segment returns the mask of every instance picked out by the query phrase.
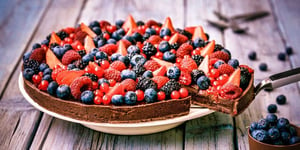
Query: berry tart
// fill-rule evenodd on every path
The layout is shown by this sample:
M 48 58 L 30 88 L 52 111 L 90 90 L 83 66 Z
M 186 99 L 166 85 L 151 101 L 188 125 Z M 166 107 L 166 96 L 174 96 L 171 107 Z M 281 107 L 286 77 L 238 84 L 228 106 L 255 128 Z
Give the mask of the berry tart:
M 155 120 L 160 120 L 188 115 L 191 103 L 232 114 L 242 111 L 239 105 L 248 105 L 253 98 L 253 70 L 245 65 L 240 65 L 238 59 L 232 59 L 229 51 L 213 41 L 209 41 L 209 36 L 203 30 L 201 26 L 182 29 L 174 29 L 171 20 L 168 16 L 163 24 L 153 20 L 135 22 L 131 15 L 125 21 L 119 20 L 114 24 L 104 21 L 94 21 L 87 25 L 82 23 L 74 27 L 64 28 L 57 32 L 52 32 L 40 43 L 33 44 L 32 49 L 24 54 L 22 70 L 25 90 L 33 100 L 41 106 L 49 110 L 75 119 L 94 122 L 111 123 L 145 122 Z

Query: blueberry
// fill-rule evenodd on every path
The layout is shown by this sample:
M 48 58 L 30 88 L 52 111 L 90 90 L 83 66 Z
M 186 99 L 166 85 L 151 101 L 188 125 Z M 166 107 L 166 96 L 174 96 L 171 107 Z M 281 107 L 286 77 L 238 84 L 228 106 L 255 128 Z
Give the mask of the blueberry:
M 56 91 L 58 87 L 58 83 L 55 81 L 51 81 L 53 82 L 50 82 L 47 88 L 47 91 L 50 95 L 55 96 L 56 96 Z
M 136 76 L 137 77 L 135 72 L 131 70 L 127 69 L 126 69 L 121 72 L 121 76 L 122 80 L 128 79 L 129 78 L 135 80 L 136 80 Z
M 167 73 L 167 77 L 171 79 L 178 79 L 180 75 L 181 71 L 180 70 L 177 66 L 172 66 L 168 68 Z
M 169 36 L 171 36 L 171 32 L 169 28 L 162 28 L 160 31 L 160 37 Z
M 34 45 L 33 43 L 32 50 L 39 48 L 41 48 L 41 45 L 39 43 L 35 43 Z
M 98 51 L 99 53 L 99 49 L 98 48 L 94 48 L 90 51 L 90 55 L 95 56 Z
M 126 66 L 129 66 L 130 62 L 131 62 L 129 58 L 126 56 L 119 56 L 118 59 L 119 60 L 123 62 Z
M 156 34 L 156 30 L 153 28 L 147 28 L 145 32 L 151 36 L 151 35 L 155 35 Z
M 23 75 L 26 80 L 30 80 L 31 82 L 32 78 L 32 77 L 34 74 L 35 73 L 33 69 L 29 68 L 26 68 L 25 70 L 24 68 Z
M 157 101 L 157 92 L 152 88 L 148 88 L 150 89 L 146 89 L 144 94 L 144 98 L 147 103 L 152 103 L 156 101 Z
M 116 31 L 119 35 L 120 35 L 124 36 L 126 32 L 125 31 L 123 28 L 121 28 Z
M 210 84 L 210 79 L 207 77 L 203 75 L 204 76 L 200 76 L 197 80 L 197 84 L 201 90 L 205 90 L 209 88 Z
M 271 140 L 275 140 L 279 138 L 280 137 L 280 133 L 278 129 L 274 127 L 273 127 L 268 130 L 268 134 Z
M 222 49 L 220 50 L 228 54 L 229 55 L 229 59 L 231 59 L 231 52 L 227 49 L 223 49 L 225 48 Z
M 219 60 L 214 63 L 214 68 L 218 69 L 219 66 L 223 64 L 224 64 L 226 63 L 222 60 Z
M 62 58 L 63 54 L 62 48 L 60 46 L 56 46 L 53 48 L 53 52 L 59 59 Z
M 116 39 L 114 40 L 119 41 L 122 37 L 123 36 L 117 33 L 119 32 L 116 31 L 112 33 L 111 38 Z
M 296 136 L 297 134 L 297 132 L 295 128 L 296 127 L 290 126 L 288 131 L 290 131 L 288 132 L 292 135 L 290 136 Z
M 255 51 L 251 51 L 248 55 L 248 58 L 251 60 L 256 60 L 256 56 L 257 56 Z
M 137 65 L 138 63 L 143 65 L 147 60 L 146 59 L 146 58 L 141 55 L 137 54 L 138 55 L 134 55 L 130 61 L 130 64 L 133 66 Z
M 24 61 L 30 58 L 32 51 L 27 51 L 29 52 L 24 53 L 23 57 L 23 61 Z
M 51 75 L 47 74 L 45 76 L 44 74 L 42 80 L 47 80 L 49 82 L 53 81 L 52 80 L 52 79 Z
M 82 59 L 83 62 L 88 63 L 89 61 L 93 61 L 94 57 L 94 56 L 90 54 L 87 54 L 83 56 Z
M 252 137 L 261 142 L 264 142 L 268 140 L 268 133 L 264 130 L 260 129 L 258 130 L 254 130 L 252 133 Z
M 107 79 L 103 78 L 102 78 L 98 80 L 98 85 L 101 85 L 103 83 L 107 83 L 109 86 L 109 81 Z
M 99 27 L 100 25 L 98 21 L 94 20 L 95 21 L 90 22 L 89 27 L 92 27 L 90 28 L 95 27 Z
M 292 47 L 286 47 L 285 51 L 286 53 L 286 54 L 290 55 L 294 52 L 293 51 Z
M 283 145 L 283 141 L 279 138 L 279 139 L 272 141 L 271 144 L 276 145 Z
M 101 51 L 97 51 L 99 52 L 96 52 L 95 57 L 96 55 L 96 60 L 100 60 L 98 59 L 104 60 L 108 60 L 108 56 L 105 52 Z
M 127 49 L 127 51 L 129 54 L 132 53 L 140 54 L 140 50 L 139 47 L 138 47 L 135 45 L 130 45 Z
M 203 47 L 205 46 L 205 41 L 199 37 L 197 38 L 193 41 L 193 46 L 194 48 Z
M 153 76 L 153 75 L 152 71 L 148 70 L 144 72 L 142 76 L 145 77 L 152 78 Z
M 236 59 L 230 59 L 228 62 L 228 64 L 232 66 L 232 67 L 236 69 L 239 65 L 239 61 Z
M 125 104 L 129 105 L 133 105 L 136 104 L 137 100 L 137 96 L 135 92 L 131 91 L 128 91 L 125 95 L 124 101 L 125 99 Z
M 134 37 L 133 39 L 132 36 L 126 35 L 121 39 L 124 39 L 130 42 L 131 43 L 135 43 Z
M 269 126 L 269 124 L 267 120 L 265 119 L 260 119 L 257 123 L 257 129 L 267 129 Z
M 119 59 L 118 58 L 122 55 L 118 53 L 115 53 L 111 55 L 111 61 L 115 61 Z
M 290 144 L 295 144 L 300 142 L 300 137 L 298 136 L 294 136 L 290 138 L 289 143 Z
M 143 40 L 145 40 L 149 38 L 150 36 L 150 34 L 149 33 L 145 33 L 143 36 Z
M 266 118 L 266 119 L 271 126 L 275 126 L 277 123 L 277 116 L 274 114 L 268 114 Z
M 268 67 L 266 63 L 262 63 L 260 64 L 259 65 L 259 69 L 262 71 L 267 71 Z
M 51 68 L 47 68 L 43 71 L 43 75 L 50 74 L 51 76 L 52 70 Z
M 289 143 L 291 136 L 289 132 L 284 131 L 282 132 L 281 133 L 281 138 L 284 144 L 289 144 Z
M 101 47 L 105 45 L 107 42 L 105 38 L 102 38 L 98 40 L 97 43 L 97 47 Z
M 70 97 L 71 91 L 69 86 L 67 85 L 63 85 L 65 84 L 61 85 L 57 88 L 56 92 L 56 96 L 59 98 L 64 99 L 68 99 Z
M 115 25 L 119 28 L 121 28 L 124 22 L 123 20 L 117 20 L 115 23 Z
M 277 127 L 280 131 L 284 131 L 288 129 L 289 129 L 290 123 L 289 125 L 289 120 L 285 118 L 279 118 L 277 121 Z
M 88 90 L 87 90 L 81 93 L 81 101 L 86 104 L 92 104 L 93 103 L 94 95 L 92 91 Z
M 49 68 L 48 64 L 44 63 L 41 63 L 39 66 L 39 71 L 43 72 L 45 69 Z
M 111 101 L 112 103 L 113 104 L 118 106 L 123 104 L 124 102 L 124 97 L 121 95 L 115 95 L 113 96 L 112 97 Z
M 93 27 L 92 30 L 95 34 L 100 35 L 101 35 L 102 31 L 101 31 L 100 27 Z
M 51 42 L 47 39 L 44 40 L 40 43 L 43 45 L 49 45 L 49 42 Z
M 140 33 L 136 32 L 132 34 L 132 38 L 133 37 L 135 41 L 143 41 L 143 37 Z
M 163 60 L 174 63 L 176 60 L 176 55 L 173 53 L 169 51 L 167 51 L 163 53 Z
M 280 95 L 276 97 L 276 100 L 277 104 L 282 105 L 286 103 L 286 96 L 284 95 Z
M 277 57 L 279 60 L 284 61 L 285 61 L 286 57 L 285 53 L 281 52 L 280 52 Z
M 257 124 L 258 126 L 257 122 L 252 122 L 250 126 L 250 132 L 252 132 L 257 129 Z
M 118 42 L 114 39 L 111 38 L 107 40 L 107 43 L 110 44 L 116 44 Z
M 269 104 L 267 108 L 269 113 L 275 113 L 277 110 L 277 105 L 275 104 L 270 104 L 270 106 Z
M 170 45 L 168 41 L 164 41 L 160 42 L 159 46 L 159 50 L 164 53 L 165 52 L 170 50 L 171 49 Z

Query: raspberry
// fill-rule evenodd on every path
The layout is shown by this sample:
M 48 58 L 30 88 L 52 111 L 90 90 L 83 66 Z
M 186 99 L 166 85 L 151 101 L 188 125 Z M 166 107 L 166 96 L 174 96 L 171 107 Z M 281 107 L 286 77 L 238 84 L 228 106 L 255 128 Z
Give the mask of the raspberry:
M 198 67 L 196 63 L 192 58 L 188 57 L 184 57 L 180 64 L 180 67 L 183 72 L 185 72 L 185 71 L 189 73 L 193 71 L 191 70 L 197 69 Z
M 153 26 L 159 26 L 159 23 L 154 20 L 149 20 L 146 22 L 146 26 L 150 27 Z
M 186 72 L 184 72 L 182 71 L 179 78 L 178 82 L 183 85 L 190 85 L 192 81 L 191 74 Z
M 156 35 L 152 35 L 152 37 L 151 35 L 147 41 L 154 45 L 157 44 L 158 44 L 163 40 L 159 37 L 161 36 Z
M 121 83 L 123 86 L 125 91 L 135 91 L 136 90 L 136 86 L 137 82 L 136 84 L 135 80 L 131 79 L 126 79 L 121 82 Z
M 223 64 L 218 67 L 218 68 L 220 75 L 225 74 L 230 75 L 233 71 L 234 73 L 234 68 L 231 66 L 227 64 Z
M 152 60 L 148 60 L 144 65 L 145 69 L 148 70 L 152 71 L 152 72 L 158 69 L 159 67 L 160 69 L 160 66 L 156 61 Z
M 157 84 L 157 88 L 159 89 L 165 85 L 169 80 L 169 78 L 164 76 L 156 76 L 151 79 Z
M 92 81 L 89 77 L 85 76 L 82 76 L 77 78 L 71 83 L 70 87 L 71 91 L 71 93 L 75 99 L 80 100 L 81 95 L 82 91 L 84 91 L 92 88 Z
M 239 87 L 235 85 L 231 84 L 226 84 L 228 85 L 223 86 L 220 91 L 220 96 L 224 98 L 233 99 L 234 99 L 240 96 L 242 92 L 242 89 Z
M 76 41 L 76 40 L 80 42 L 80 43 L 84 43 L 84 40 L 87 34 L 88 33 L 86 33 L 82 31 L 79 31 L 75 33 L 74 41 Z
M 74 50 L 70 50 L 68 51 L 63 55 L 62 59 L 62 63 L 65 65 L 71 64 L 73 62 L 80 59 L 81 57 L 79 53 Z
M 188 38 L 184 35 L 182 34 L 178 34 L 177 44 L 178 43 L 180 45 L 186 42 L 187 40 L 188 42 Z
M 43 60 L 45 60 L 45 55 L 46 53 L 44 49 L 42 48 L 38 48 L 34 50 L 33 51 L 30 57 L 30 59 L 32 59 L 38 61 L 40 63 L 42 63 Z
M 121 61 L 114 61 L 110 66 L 110 67 L 119 71 L 121 71 L 125 69 L 126 69 L 126 65 Z
M 108 68 L 110 69 L 104 70 L 104 78 L 109 79 L 107 80 L 112 79 L 113 79 L 118 82 L 121 81 L 121 75 L 120 71 L 117 70 L 112 68 Z
M 116 52 L 118 48 L 117 45 L 113 44 L 107 44 L 99 48 L 99 51 L 102 51 L 109 55 L 111 55 Z
M 210 55 L 210 59 L 213 58 L 217 58 L 222 60 L 226 62 L 228 62 L 229 58 L 230 59 L 229 55 L 225 52 L 221 51 L 217 51 L 215 52 Z
M 176 53 L 176 57 L 182 58 L 186 55 L 189 55 L 193 49 L 193 45 L 192 47 L 189 43 L 185 43 L 183 44 L 177 49 Z

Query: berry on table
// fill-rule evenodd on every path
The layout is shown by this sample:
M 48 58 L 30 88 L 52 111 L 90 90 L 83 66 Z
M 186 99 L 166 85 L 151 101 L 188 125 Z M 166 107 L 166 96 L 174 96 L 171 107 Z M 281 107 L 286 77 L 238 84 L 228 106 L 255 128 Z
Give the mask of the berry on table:
M 290 55 L 294 52 L 293 51 L 292 47 L 286 47 L 285 51 L 286 53 L 286 54 Z
M 280 96 L 279 94 L 276 98 L 276 100 L 277 104 L 282 105 L 286 103 L 286 96 L 281 94 Z
M 284 61 L 285 61 L 286 57 L 285 53 L 281 52 L 280 52 L 277 57 L 279 60 Z
M 248 58 L 251 60 L 256 60 L 257 55 L 255 51 L 252 51 L 248 54 Z
M 262 71 L 267 71 L 268 67 L 266 63 L 262 63 L 260 64 L 259 65 L 259 69 Z
M 267 108 L 269 113 L 275 113 L 277 110 L 277 105 L 273 104 L 270 104 L 270 106 L 269 104 Z

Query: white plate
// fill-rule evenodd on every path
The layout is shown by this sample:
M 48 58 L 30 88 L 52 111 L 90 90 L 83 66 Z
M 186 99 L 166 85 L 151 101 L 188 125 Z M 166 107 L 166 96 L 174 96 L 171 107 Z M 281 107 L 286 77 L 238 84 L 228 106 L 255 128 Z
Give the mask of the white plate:
M 41 106 L 32 100 L 32 99 L 27 93 L 24 88 L 24 84 L 22 74 L 22 72 L 19 77 L 19 88 L 21 92 L 27 101 L 36 108 L 41 111 L 51 116 L 64 120 L 76 123 L 79 123 L 89 128 L 99 131 L 107 133 L 122 135 L 134 135 L 149 134 L 164 131 L 175 127 L 185 122 L 186 121 L 201 117 L 209 114 L 215 111 L 211 110 L 210 110 L 206 108 L 196 108 L 190 109 L 190 113 L 187 115 L 170 119 L 156 121 L 137 123 L 118 123 L 120 124 L 112 123 L 114 124 L 108 123 L 98 123 L 78 120 L 50 111 Z

